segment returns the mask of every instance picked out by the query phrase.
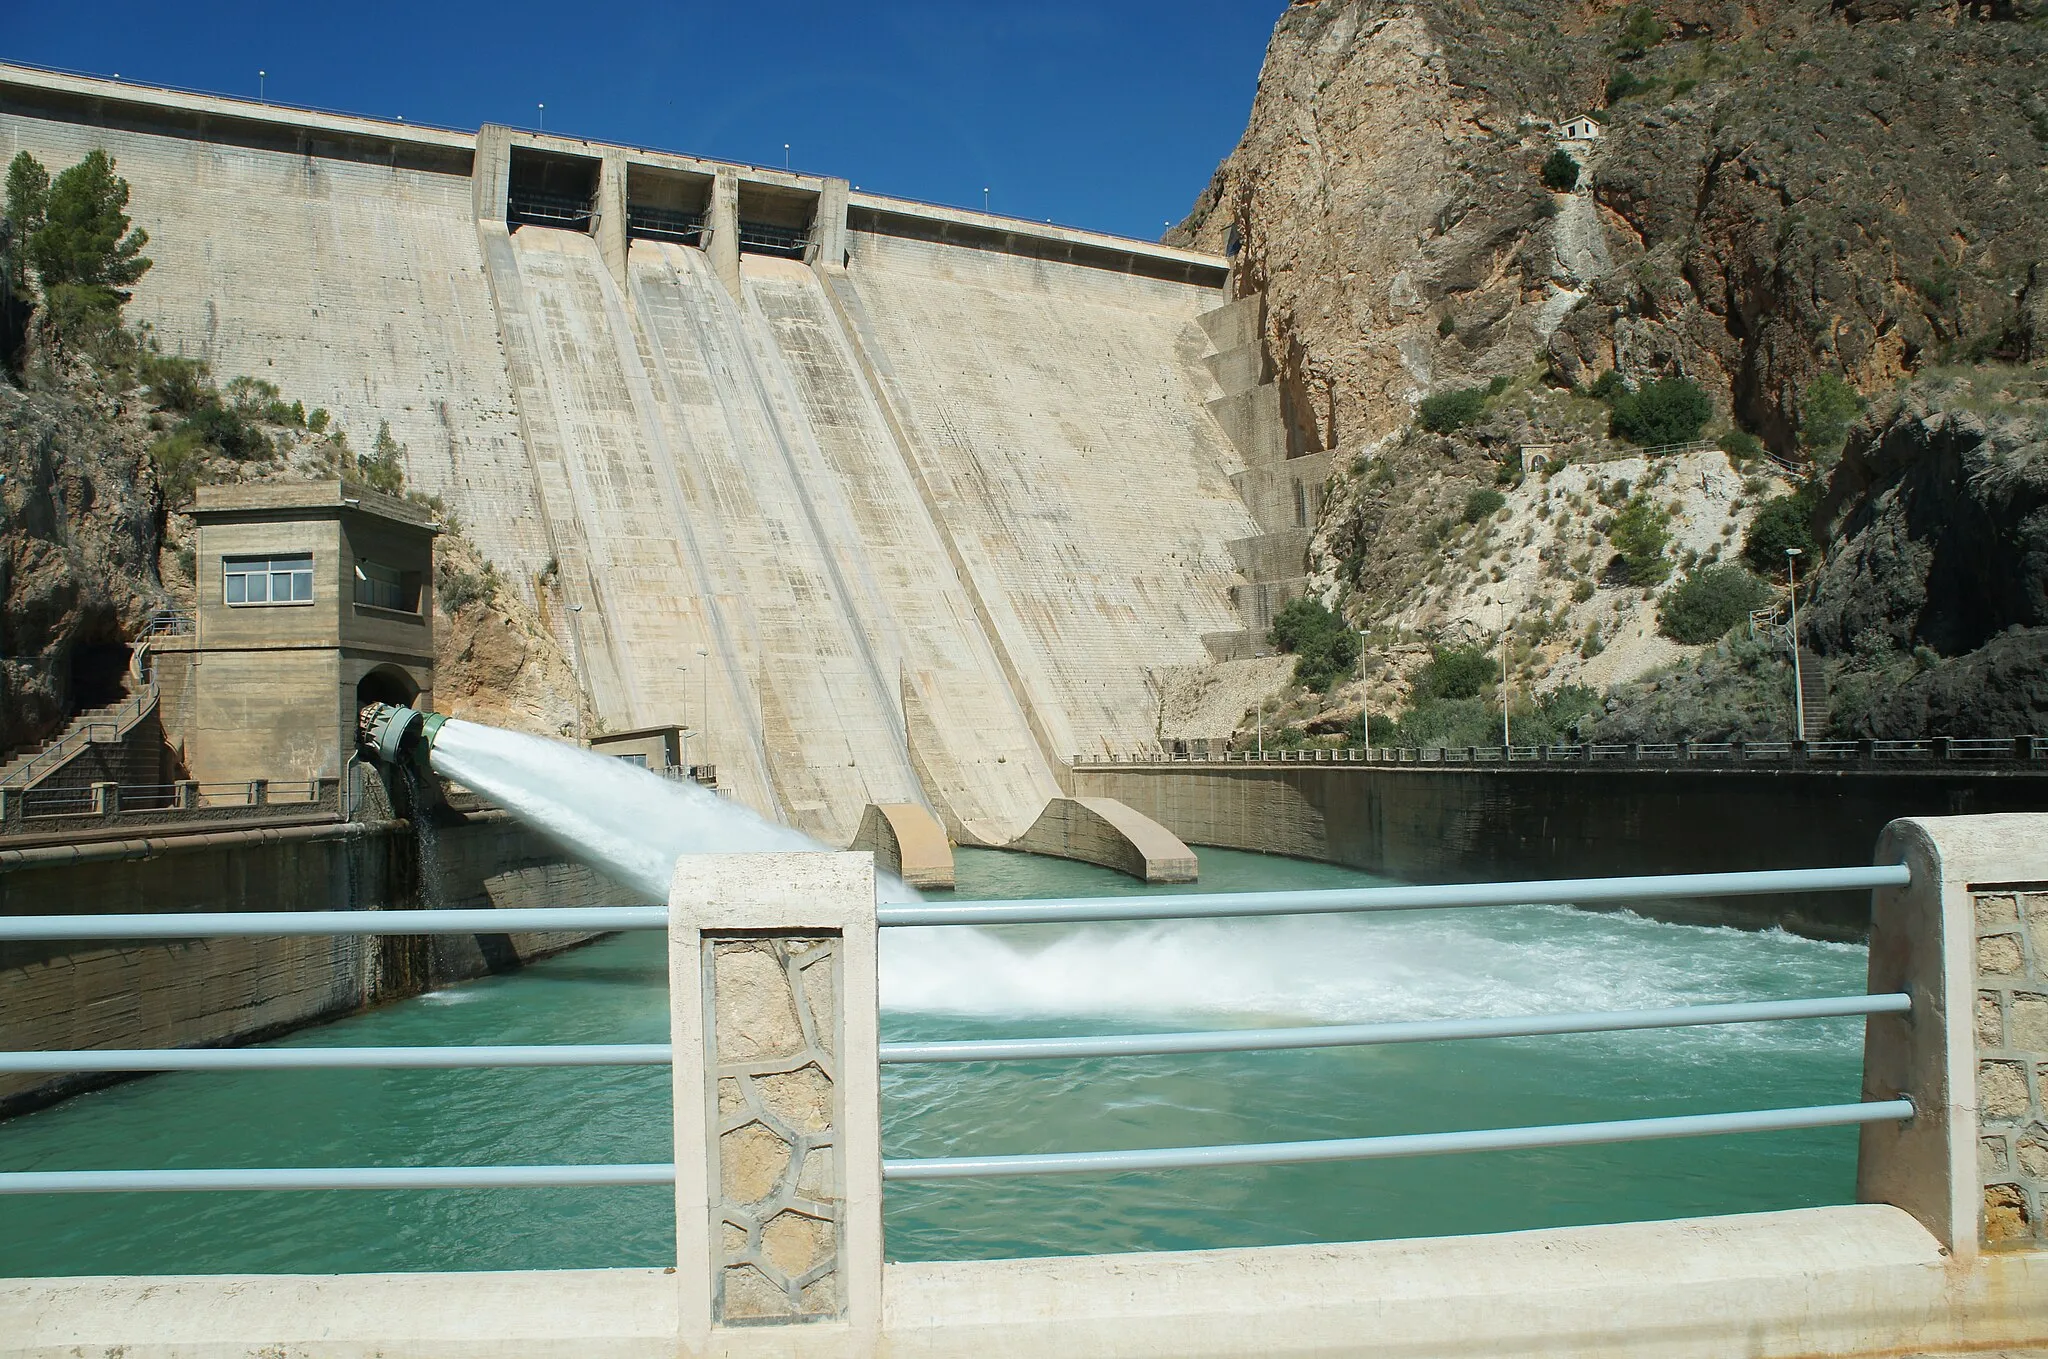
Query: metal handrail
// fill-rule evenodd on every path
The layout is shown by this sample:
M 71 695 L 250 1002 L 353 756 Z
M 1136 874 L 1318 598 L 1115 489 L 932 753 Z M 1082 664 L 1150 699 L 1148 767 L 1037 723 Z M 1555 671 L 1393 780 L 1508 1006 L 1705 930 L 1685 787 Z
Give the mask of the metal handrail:
M 581 1044 L 199 1049 L 115 1049 L 0 1051 L 0 1073 L 236 1072 L 335 1069 L 475 1069 L 663 1065 L 672 1063 L 672 1045 L 661 1044 Z
M 1313 1163 L 1583 1145 L 1910 1120 L 1916 1111 L 1908 1099 L 1835 1105 L 1479 1130 L 1304 1141 L 1068 1153 L 885 1159 L 882 1166 L 884 1180 L 915 1181 L 973 1177 L 1127 1172 L 1205 1167 Z
M 981 1061 L 1025 1061 L 1285 1050 L 1666 1029 L 1773 1021 L 1910 1013 L 1912 1000 L 1905 992 L 1878 995 L 1696 1005 L 1647 1010 L 1569 1013 L 1257 1029 L 1046 1038 L 881 1043 L 883 1064 L 924 1064 Z M 0 1054 L 0 1071 L 7 1071 L 6 1054 Z
M 1852 891 L 1907 885 L 1912 877 L 1907 864 L 1866 867 L 1761 871 L 1302 891 L 1173 894 L 1149 897 L 1085 898 L 880 905 L 876 917 L 881 926 L 984 925 L 1234 917 L 1602 902 L 1797 892 Z M 666 906 L 373 911 L 235 912 L 25 916 L 0 919 L 0 941 L 164 938 L 447 935 L 502 932 L 611 932 L 667 928 Z
M 442 1166 L 0 1172 L 0 1195 L 50 1193 L 328 1190 L 470 1189 L 668 1185 L 675 1181 L 673 1163 L 448 1167 Z
M 1911 1013 L 1911 998 L 1906 992 L 1876 995 L 1708 1004 L 1658 1009 L 1193 1032 L 1022 1039 L 880 1043 L 878 1060 L 885 1065 L 1246 1052 L 1680 1028 L 1757 1022 Z M 671 1043 L 203 1049 L 116 1049 L 0 1051 L 0 1073 L 227 1072 L 333 1069 L 460 1069 L 670 1065 L 674 1057 Z
M 943 904 L 886 904 L 876 910 L 882 926 L 1033 924 L 1418 910 L 1511 905 L 1566 904 L 1781 893 L 1867 890 L 1911 883 L 1910 866 L 1896 864 L 1853 868 L 1755 871 L 1536 881 L 1294 891 L 1172 894 L 1147 897 L 1042 899 L 1030 901 L 972 901 Z M 7 938 L 5 921 L 0 921 L 0 939 Z

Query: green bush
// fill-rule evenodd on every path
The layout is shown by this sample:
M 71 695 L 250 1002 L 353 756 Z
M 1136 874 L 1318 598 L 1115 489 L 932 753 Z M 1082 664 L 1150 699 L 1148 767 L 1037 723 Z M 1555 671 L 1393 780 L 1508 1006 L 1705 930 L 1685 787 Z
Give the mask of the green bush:
M 1824 373 L 1815 378 L 1798 394 L 1799 442 L 1809 450 L 1821 453 L 1839 452 L 1852 425 L 1864 407 L 1864 400 L 1854 387 L 1836 375 Z
M 202 438 L 194 430 L 182 428 L 158 438 L 152 446 L 150 453 L 165 504 L 171 508 L 182 508 L 192 500 L 196 487 L 202 479 L 204 456 L 208 451 Z
M 1361 642 L 1339 616 L 1314 599 L 1304 598 L 1290 602 L 1275 619 L 1270 634 L 1271 644 L 1295 656 L 1294 683 L 1325 693 L 1357 662 Z
M 1499 673 L 1499 662 L 1480 646 L 1469 645 L 1455 648 L 1438 648 L 1418 675 L 1411 690 L 1411 702 L 1451 701 L 1477 698 L 1489 692 Z
M 1686 442 L 1696 439 L 1712 413 L 1712 405 L 1704 390 L 1686 378 L 1646 381 L 1635 392 L 1622 392 L 1612 397 L 1611 433 L 1644 447 Z
M 1772 575 L 1783 575 L 1786 569 L 1786 548 L 1797 548 L 1810 559 L 1818 550 L 1811 526 L 1811 517 L 1819 497 L 1819 485 L 1810 483 L 1793 494 L 1771 498 L 1761 506 L 1746 535 L 1743 550 L 1744 559 L 1757 571 Z
M 1390 744 L 1421 748 L 1459 748 L 1467 746 L 1494 746 L 1499 744 L 1500 728 L 1499 708 L 1485 698 L 1434 700 L 1411 704 L 1395 724 Z
M 1455 335 L 1457 330 L 1457 322 L 1454 315 L 1448 312 L 1441 316 L 1437 325 L 1437 332 L 1440 337 L 1449 337 Z
M 189 415 L 215 397 L 210 370 L 203 361 L 149 354 L 143 361 L 141 375 L 154 405 L 160 409 Z
M 1650 4 L 1644 3 L 1631 6 L 1625 10 L 1617 36 L 1610 46 L 1610 51 L 1625 60 L 1638 59 L 1665 39 L 1667 32 L 1665 25 L 1659 20 Z
M 1626 386 L 1618 370 L 1610 369 L 1602 372 L 1587 389 L 1588 394 L 1596 399 L 1611 403 L 1618 397 L 1626 393 Z
M 1748 462 L 1762 456 L 1765 450 L 1761 440 L 1744 430 L 1730 430 L 1718 438 L 1716 445 L 1738 462 Z
M 436 583 L 436 594 L 444 614 L 451 616 L 462 608 L 477 601 L 486 600 L 495 593 L 498 585 L 494 571 L 472 572 L 443 565 Z
M 1596 691 L 1584 685 L 1569 685 L 1539 696 L 1533 704 L 1516 706 L 1511 709 L 1511 735 L 1517 745 L 1552 745 L 1577 741 L 1582 720 L 1601 711 L 1602 699 Z
M 1541 170 L 1541 179 L 1546 188 L 1556 192 L 1571 192 L 1576 186 L 1580 176 L 1580 166 L 1573 156 L 1561 147 L 1552 151 L 1543 163 Z
M 1665 510 L 1641 494 L 1632 497 L 1615 517 L 1608 536 L 1621 556 L 1629 583 L 1640 586 L 1659 584 L 1668 577 L 1672 565 L 1664 553 L 1670 538 Z
M 1605 103 L 1610 106 L 1628 98 L 1655 88 L 1655 82 L 1645 79 L 1626 69 L 1617 69 L 1612 74 L 1605 90 Z
M 1484 388 L 1474 387 L 1436 394 L 1423 399 L 1418 405 L 1418 422 L 1431 433 L 1446 434 L 1468 425 L 1480 417 L 1488 394 Z
M 1505 497 L 1501 491 L 1490 487 L 1473 489 L 1467 496 L 1463 508 L 1463 519 L 1466 524 L 1475 524 L 1490 517 L 1505 506 Z
M 1697 645 L 1714 641 L 1745 620 L 1751 611 L 1761 607 L 1773 596 L 1770 587 L 1739 565 L 1718 565 L 1697 570 L 1663 595 L 1658 610 L 1660 630 L 1671 639 L 1686 644 Z

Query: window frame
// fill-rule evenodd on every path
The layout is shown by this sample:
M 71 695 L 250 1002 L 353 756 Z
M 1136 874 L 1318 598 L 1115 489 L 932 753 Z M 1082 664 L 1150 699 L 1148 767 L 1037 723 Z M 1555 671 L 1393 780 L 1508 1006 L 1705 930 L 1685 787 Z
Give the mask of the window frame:
M 315 603 L 315 552 L 307 551 L 286 553 L 223 553 L 221 557 L 222 604 L 230 609 L 309 606 Z M 293 598 L 275 599 L 273 586 L 280 576 L 287 577 Z M 265 598 L 248 599 L 248 582 L 258 579 L 263 583 Z M 240 582 L 243 595 L 240 599 L 233 598 L 233 582 Z M 306 594 L 298 598 L 298 584 L 302 578 Z M 237 569 L 254 567 L 260 564 L 261 570 Z M 288 569 L 278 570 L 281 563 Z

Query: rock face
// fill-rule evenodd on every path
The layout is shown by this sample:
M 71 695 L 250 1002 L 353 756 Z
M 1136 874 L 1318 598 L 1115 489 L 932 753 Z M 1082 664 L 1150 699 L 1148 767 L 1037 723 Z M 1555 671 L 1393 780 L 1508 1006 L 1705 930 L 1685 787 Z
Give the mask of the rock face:
M 0 381 L 0 607 L 0 752 L 43 739 L 61 727 L 75 709 L 117 701 L 127 665 L 122 643 L 136 634 L 163 593 L 156 570 L 162 523 L 146 451 L 149 434 L 89 384 L 26 391 Z
M 1853 433 L 1820 511 L 1825 520 L 1839 517 L 1838 542 L 1814 582 L 1803 621 L 1803 636 L 1822 654 L 1844 654 L 1880 640 L 1893 650 L 1924 646 L 1947 658 L 1974 651 L 2009 629 L 2048 627 L 2048 409 L 1997 414 L 1934 410 L 1917 396 Z
M 1853 432 L 1820 511 L 1823 529 L 1835 526 L 1835 545 L 1815 580 L 1802 631 L 1816 651 L 1856 661 L 1912 650 L 1922 663 L 1912 672 L 1870 687 L 1867 700 L 1838 715 L 1837 729 L 1856 736 L 2015 735 L 2048 731 L 2048 402 L 1980 401 L 1987 410 L 1940 410 L 1918 392 Z
M 1411 401 L 1433 385 L 1524 367 L 1536 353 L 1572 382 L 1616 366 L 1628 377 L 1687 374 L 1780 453 L 1794 448 L 1800 392 L 1820 372 L 1842 372 L 1868 391 L 1948 346 L 2023 358 L 2042 347 L 2048 284 L 2036 282 L 2048 253 L 2048 111 L 2038 73 L 2048 53 L 2048 30 L 2007 6 L 1656 3 L 1655 42 L 1631 59 L 1621 37 L 1626 11 L 1610 5 L 1523 0 L 1472 9 L 1432 0 L 1317 0 L 1292 6 L 1276 26 L 1246 134 L 1172 238 L 1236 252 L 1238 289 L 1267 295 L 1268 343 L 1300 436 L 1314 447 L 1354 447 L 1406 424 Z M 1599 111 L 1604 135 L 1568 147 L 1585 168 L 1575 193 L 1546 193 L 1538 173 L 1567 119 Z

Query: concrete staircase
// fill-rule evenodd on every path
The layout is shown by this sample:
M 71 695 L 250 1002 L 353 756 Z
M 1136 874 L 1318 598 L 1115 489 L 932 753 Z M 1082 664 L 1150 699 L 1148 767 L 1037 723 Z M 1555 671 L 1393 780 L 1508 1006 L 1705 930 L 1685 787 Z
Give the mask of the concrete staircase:
M 1817 739 L 1825 733 L 1830 719 L 1830 699 L 1824 660 L 1808 648 L 1802 646 L 1799 650 L 1801 703 L 1803 707 L 1805 730 L 1808 739 Z
M 113 704 L 79 712 L 61 734 L 31 748 L 15 751 L 6 764 L 0 766 L 0 787 L 27 789 L 35 787 L 57 773 L 96 741 L 112 744 L 121 740 L 157 706 L 158 690 L 152 681 L 139 692 Z

